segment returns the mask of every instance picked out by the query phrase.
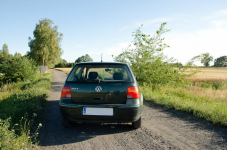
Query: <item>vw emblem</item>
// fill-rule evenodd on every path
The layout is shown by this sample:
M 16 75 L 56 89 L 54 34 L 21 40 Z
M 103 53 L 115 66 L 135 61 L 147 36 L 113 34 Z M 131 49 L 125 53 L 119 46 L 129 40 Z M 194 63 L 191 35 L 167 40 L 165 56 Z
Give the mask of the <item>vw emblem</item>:
M 98 85 L 95 89 L 96 92 L 98 93 L 102 91 L 102 88 L 99 86 Z

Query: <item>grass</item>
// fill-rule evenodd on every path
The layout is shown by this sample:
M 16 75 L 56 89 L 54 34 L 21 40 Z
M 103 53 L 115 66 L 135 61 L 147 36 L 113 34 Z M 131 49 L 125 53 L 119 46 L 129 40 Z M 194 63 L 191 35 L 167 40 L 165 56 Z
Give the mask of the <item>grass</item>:
M 38 76 L 35 80 L 8 84 L 3 85 L 0 89 L 0 149 L 30 149 L 37 148 L 38 143 L 36 139 L 38 132 L 38 128 L 41 127 L 41 123 L 35 130 L 32 131 L 32 125 L 38 113 L 44 105 L 50 89 L 52 80 L 52 74 L 49 70 L 47 73 L 43 73 L 42 76 Z
M 224 89 L 207 88 L 196 86 L 198 85 L 184 86 L 175 87 L 169 86 L 144 86 L 140 87 L 142 93 L 143 93 L 144 97 L 147 101 L 151 101 L 155 103 L 163 105 L 169 108 L 173 108 L 177 110 L 184 111 L 191 113 L 196 116 L 200 118 L 203 118 L 216 124 L 227 126 L 227 82 L 222 83 L 226 85 Z

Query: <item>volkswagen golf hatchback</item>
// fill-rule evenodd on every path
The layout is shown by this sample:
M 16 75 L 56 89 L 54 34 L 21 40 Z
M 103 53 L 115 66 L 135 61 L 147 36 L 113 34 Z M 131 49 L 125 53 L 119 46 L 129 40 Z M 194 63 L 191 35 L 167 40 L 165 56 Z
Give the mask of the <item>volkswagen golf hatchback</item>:
M 65 127 L 69 127 L 71 124 L 71 122 L 85 122 L 92 123 L 90 122 L 109 123 L 132 123 L 133 128 L 137 128 L 141 127 L 141 115 L 143 107 L 143 97 L 139 90 L 136 80 L 131 70 L 127 64 L 123 63 L 109 62 L 110 63 L 104 62 L 91 62 L 87 63 L 79 63 L 75 65 L 69 74 L 66 80 L 62 91 L 59 105 L 62 116 L 62 122 Z

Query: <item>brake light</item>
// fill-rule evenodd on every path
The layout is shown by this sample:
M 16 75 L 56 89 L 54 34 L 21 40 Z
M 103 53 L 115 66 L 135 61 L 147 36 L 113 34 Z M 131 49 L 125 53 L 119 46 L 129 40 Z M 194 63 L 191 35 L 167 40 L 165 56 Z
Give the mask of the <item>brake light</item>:
M 138 87 L 137 86 L 135 87 L 129 87 L 127 91 L 127 98 L 139 98 L 140 97 L 140 93 Z
M 70 98 L 71 98 L 71 90 L 69 86 L 65 86 L 62 88 L 61 97 Z

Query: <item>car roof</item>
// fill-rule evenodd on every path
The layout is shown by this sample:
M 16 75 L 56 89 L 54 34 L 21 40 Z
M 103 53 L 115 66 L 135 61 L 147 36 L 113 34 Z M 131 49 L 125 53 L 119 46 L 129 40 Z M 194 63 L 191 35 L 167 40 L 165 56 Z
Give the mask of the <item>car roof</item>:
M 103 65 L 107 64 L 114 65 L 118 65 L 122 64 L 123 65 L 128 65 L 126 63 L 116 62 L 82 62 L 80 63 L 76 63 L 76 65 L 84 65 L 82 64 L 87 65 L 98 64 Z

